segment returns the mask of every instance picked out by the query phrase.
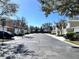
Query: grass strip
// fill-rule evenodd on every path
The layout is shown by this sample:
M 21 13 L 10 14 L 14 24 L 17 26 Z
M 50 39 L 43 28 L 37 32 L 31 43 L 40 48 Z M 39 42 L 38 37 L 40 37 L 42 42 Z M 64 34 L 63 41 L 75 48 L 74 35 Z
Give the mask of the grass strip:
M 68 39 L 64 40 L 66 41 L 77 45 L 79 45 L 79 41 L 71 41 Z

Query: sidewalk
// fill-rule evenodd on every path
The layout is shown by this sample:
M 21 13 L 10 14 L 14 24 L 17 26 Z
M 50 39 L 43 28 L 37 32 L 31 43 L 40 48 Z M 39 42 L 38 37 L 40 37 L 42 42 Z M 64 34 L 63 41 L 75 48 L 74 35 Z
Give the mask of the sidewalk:
M 47 35 L 59 40 L 64 42 L 65 43 L 69 44 L 73 47 L 77 48 L 78 47 L 79 49 L 79 45 L 78 45 L 65 41 L 66 39 L 63 37 L 59 37 L 55 35 L 49 34 L 45 34 Z

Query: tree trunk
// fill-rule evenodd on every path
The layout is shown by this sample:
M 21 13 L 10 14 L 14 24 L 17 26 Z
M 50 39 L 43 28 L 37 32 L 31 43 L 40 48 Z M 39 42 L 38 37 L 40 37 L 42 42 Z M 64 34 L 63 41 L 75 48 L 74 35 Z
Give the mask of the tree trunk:
M 60 30 L 61 32 L 60 36 L 61 34 L 62 36 L 62 29 Z

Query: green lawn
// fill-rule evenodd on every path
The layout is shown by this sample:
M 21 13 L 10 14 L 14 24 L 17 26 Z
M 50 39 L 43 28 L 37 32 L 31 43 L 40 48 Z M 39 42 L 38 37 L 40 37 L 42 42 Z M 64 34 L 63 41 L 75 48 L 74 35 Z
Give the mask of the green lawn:
M 66 41 L 77 45 L 79 45 L 79 41 L 71 41 L 68 39 L 64 40 Z

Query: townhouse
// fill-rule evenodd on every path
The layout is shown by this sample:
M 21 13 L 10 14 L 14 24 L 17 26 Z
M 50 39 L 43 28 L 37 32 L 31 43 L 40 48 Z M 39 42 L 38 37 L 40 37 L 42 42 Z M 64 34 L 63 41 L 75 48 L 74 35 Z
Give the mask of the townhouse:
M 67 29 L 67 32 L 73 31 L 74 32 L 79 32 L 79 20 L 68 20 L 68 25 L 66 29 Z
M 0 20 L 0 31 L 3 31 L 3 27 L 2 24 L 5 24 L 4 27 L 4 31 L 14 33 L 18 34 L 23 33 L 22 27 L 23 29 L 22 25 L 22 21 L 20 20 L 14 20 L 10 18 L 5 17 L 1 17 Z M 3 19 L 5 19 L 5 22 L 3 23 Z
M 71 20 L 67 20 L 67 25 L 65 29 L 62 29 L 62 34 L 66 34 L 68 32 L 79 32 L 79 20 L 77 19 L 69 19 Z M 60 34 L 60 31 L 56 26 L 55 24 L 52 28 L 53 28 L 52 32 L 53 34 L 58 35 L 59 32 Z

